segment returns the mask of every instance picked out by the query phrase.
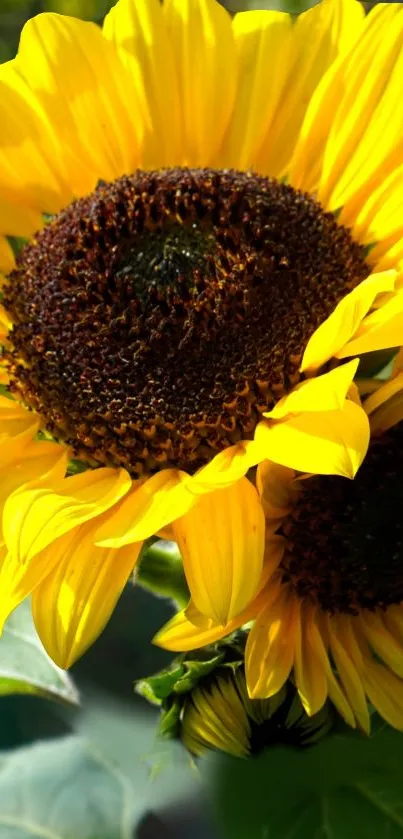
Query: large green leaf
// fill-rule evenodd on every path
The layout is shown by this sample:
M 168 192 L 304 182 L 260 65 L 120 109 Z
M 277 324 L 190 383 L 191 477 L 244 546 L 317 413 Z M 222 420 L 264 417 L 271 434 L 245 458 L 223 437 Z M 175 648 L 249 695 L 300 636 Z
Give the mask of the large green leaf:
M 231 13 L 253 10 L 273 10 L 297 15 L 306 11 L 313 6 L 318 4 L 319 0 L 219 0 Z
M 212 775 L 210 762 L 208 775 L 214 793 L 215 805 L 227 839 L 357 839 L 371 839 L 377 837 L 392 839 L 403 839 L 403 735 L 385 727 L 371 739 L 335 736 L 308 750 L 295 751 L 285 748 L 271 748 L 257 758 L 247 761 L 221 759 L 215 760 Z
M 0 641 L 0 695 L 17 693 L 34 694 L 57 699 L 74 704 L 78 703 L 78 694 L 71 679 L 67 673 L 56 666 L 48 656 L 40 642 L 34 627 L 31 615 L 30 604 L 26 602 L 12 613 L 5 626 Z
M 0 765 L 0 839 L 105 839 L 133 839 L 133 789 L 117 768 L 109 764 L 80 737 L 71 736 L 21 749 L 4 757 Z
M 134 839 L 136 827 L 148 813 L 166 807 L 179 798 L 189 800 L 200 782 L 191 770 L 189 758 L 178 744 L 156 744 L 155 738 L 157 714 L 146 706 L 134 712 L 133 703 L 111 700 L 98 694 L 94 695 L 84 688 L 85 700 L 82 708 L 77 711 L 69 707 L 57 706 L 62 717 L 70 718 L 75 728 L 75 734 L 0 754 L 0 839 L 119 839 Z

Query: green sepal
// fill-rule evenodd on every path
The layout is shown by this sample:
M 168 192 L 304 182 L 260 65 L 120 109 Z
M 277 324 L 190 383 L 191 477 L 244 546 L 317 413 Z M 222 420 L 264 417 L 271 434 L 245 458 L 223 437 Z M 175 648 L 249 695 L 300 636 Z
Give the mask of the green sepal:
M 178 739 L 180 735 L 180 724 L 182 704 L 177 696 L 172 700 L 171 700 L 168 707 L 164 709 L 159 722 L 158 729 L 158 736 L 165 739 Z

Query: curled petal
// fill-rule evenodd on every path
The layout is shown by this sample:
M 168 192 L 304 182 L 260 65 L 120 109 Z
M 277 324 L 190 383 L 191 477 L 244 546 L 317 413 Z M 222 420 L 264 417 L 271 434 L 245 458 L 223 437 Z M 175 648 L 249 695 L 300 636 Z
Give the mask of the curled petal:
M 364 318 L 373 305 L 378 295 L 387 292 L 393 291 L 397 276 L 396 271 L 391 270 L 372 275 L 362 282 L 351 292 L 342 299 L 328 318 L 319 326 L 311 337 L 306 347 L 300 368 L 302 372 L 314 372 L 330 359 L 335 356 L 340 357 L 340 353 L 356 334 Z M 347 355 L 355 355 L 355 352 L 348 352 Z
M 273 420 L 282 419 L 288 415 L 303 412 L 329 411 L 342 409 L 348 392 L 358 367 L 359 360 L 355 359 L 351 361 L 317 377 L 304 381 L 295 387 L 290 393 L 283 397 L 270 412 L 264 414 L 264 416 Z
M 261 449 L 261 459 L 268 459 L 297 471 L 321 474 L 335 474 L 350 478 L 354 477 L 365 456 L 369 442 L 369 420 L 363 409 L 353 402 L 346 400 L 342 410 L 322 411 L 297 415 L 276 423 L 262 422 L 256 427 L 255 438 Z

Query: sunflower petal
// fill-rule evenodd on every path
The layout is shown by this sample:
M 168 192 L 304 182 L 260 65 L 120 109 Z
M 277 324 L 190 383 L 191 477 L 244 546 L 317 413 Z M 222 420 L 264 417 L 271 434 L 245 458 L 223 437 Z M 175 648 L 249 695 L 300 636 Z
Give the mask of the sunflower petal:
M 196 497 L 189 491 L 189 476 L 185 473 L 178 470 L 165 469 L 146 480 L 135 482 L 131 491 L 111 513 L 97 531 L 95 539 L 96 544 L 100 546 L 117 548 L 135 542 L 141 541 L 159 532 L 168 524 L 188 511 L 196 501 Z
M 311 716 L 319 711 L 323 706 L 327 697 L 327 679 L 321 661 L 317 654 L 315 644 L 314 624 L 315 618 L 313 607 L 308 603 L 302 602 L 301 607 L 301 616 L 296 628 L 295 641 L 294 674 L 296 686 L 303 706 L 307 714 Z
M 312 100 L 303 126 L 291 169 L 290 177 L 293 184 L 304 189 L 314 189 L 319 179 L 319 199 L 328 211 L 339 209 L 367 185 L 367 194 L 389 174 L 385 162 L 400 148 L 402 120 L 400 89 L 401 66 L 403 59 L 401 48 L 403 40 L 403 18 L 401 4 L 378 4 L 365 19 L 360 35 L 351 48 L 337 60 L 323 80 Z
M 15 266 L 15 262 L 14 255 L 12 249 L 7 240 L 4 236 L 0 236 L 0 273 L 5 275 L 9 273 Z
M 50 13 L 38 15 L 27 22 L 22 32 L 18 56 L 18 67 L 34 92 L 50 123 L 58 126 L 59 141 L 63 150 L 65 167 L 75 195 L 90 193 L 99 179 L 111 180 L 128 171 L 135 169 L 137 161 L 137 139 L 134 124 L 135 116 L 131 117 L 126 103 L 135 100 L 130 78 L 111 43 L 104 38 L 100 29 L 95 24 L 60 15 Z M 56 158 L 53 166 L 57 170 L 61 165 Z
M 396 282 L 396 272 L 392 270 L 372 275 L 362 282 L 351 292 L 343 298 L 332 313 L 318 328 L 311 337 L 305 350 L 301 366 L 301 372 L 314 372 L 335 355 L 339 357 L 345 346 L 356 333 L 365 317 L 379 294 L 393 290 Z M 352 351 L 347 355 L 354 355 Z
M 343 622 L 345 616 L 334 616 L 328 618 L 328 631 L 331 655 L 337 670 L 338 676 L 343 687 L 348 701 L 352 709 L 360 727 L 365 733 L 370 734 L 370 719 L 368 705 L 359 672 L 356 667 L 350 655 L 350 650 L 346 643 L 346 636 L 340 636 L 339 631 L 339 627 Z
M 29 85 L 19 71 L 19 59 L 0 65 L 0 95 L 3 118 L 2 136 L 0 151 L 0 180 L 2 200 L 6 199 L 3 207 L 4 211 L 8 200 L 10 217 L 2 229 L 4 233 L 20 236 L 29 235 L 41 226 L 42 222 L 41 212 L 56 212 L 73 198 L 72 193 L 63 164 L 63 152 L 51 126 L 48 122 L 45 114 Z
M 191 492 L 197 494 L 205 492 L 209 492 L 215 489 L 228 487 L 243 477 L 259 460 L 259 451 L 254 441 L 243 441 L 235 445 L 227 448 L 214 457 L 207 465 L 198 470 L 189 482 L 189 488 Z
M 365 456 L 369 442 L 369 424 L 367 415 L 359 406 L 347 399 L 341 411 L 323 411 L 292 416 L 278 423 L 261 422 L 257 427 L 255 434 L 256 442 L 261 446 L 261 460 L 267 458 L 277 463 L 302 472 L 321 474 L 335 474 L 350 478 L 354 477 Z
M 277 69 L 275 63 L 275 51 L 272 47 L 267 53 L 268 61 L 273 55 L 273 63 L 261 77 L 261 84 L 267 91 L 269 78 L 278 92 L 278 98 L 266 124 L 266 135 L 253 161 L 253 168 L 257 171 L 280 177 L 287 173 L 291 157 L 298 140 L 305 115 L 310 101 L 323 76 L 339 54 L 347 49 L 361 31 L 364 14 L 362 5 L 354 0 L 324 0 L 294 19 L 288 41 L 283 35 L 281 47 L 282 61 Z M 265 104 L 261 110 L 265 114 Z
M 399 677 L 403 677 L 403 645 L 388 630 L 383 622 L 380 614 L 376 612 L 373 613 L 367 610 L 360 612 L 359 621 L 363 634 L 378 657 Z
M 21 562 L 27 562 L 62 535 L 69 532 L 79 525 L 99 515 L 114 505 L 124 496 L 131 486 L 131 479 L 126 471 L 107 468 L 99 468 L 65 479 L 56 485 L 36 488 L 24 487 L 11 495 L 5 503 L 3 522 L 5 541 L 11 552 Z
M 133 107 L 133 111 L 139 110 L 142 115 L 139 127 L 139 152 L 141 163 L 146 168 L 156 168 L 181 164 L 185 157 L 182 147 L 179 89 L 172 44 L 165 23 L 163 8 L 159 0 L 120 0 L 106 16 L 103 29 L 104 36 L 114 44 L 130 74 L 135 103 L 138 99 L 138 107 Z M 163 68 L 164 84 L 161 84 L 161 68 Z
M 300 618 L 300 608 L 299 601 L 285 585 L 280 591 L 274 602 L 268 601 L 256 618 L 248 636 L 245 653 L 246 673 L 246 680 L 251 698 L 269 698 L 279 691 L 287 679 L 291 671 L 294 661 L 295 640 Z
M 273 127 L 274 120 L 291 67 L 292 22 L 289 15 L 276 12 L 252 10 L 236 14 L 233 20 L 233 30 L 236 47 L 238 75 L 237 95 L 228 131 L 219 156 L 220 165 L 241 169 L 251 168 L 261 147 L 265 145 L 266 155 L 270 157 L 267 140 Z M 275 167 L 275 160 L 270 163 Z M 270 170 L 270 164 L 265 165 Z
M 0 468 L 7 466 L 19 459 L 24 449 L 31 443 L 39 428 L 39 419 L 33 412 L 29 412 L 15 401 L 4 396 L 0 396 Z
M 244 478 L 230 487 L 199 496 L 196 503 L 185 516 L 175 521 L 173 526 L 174 538 L 178 544 L 182 555 L 186 577 L 194 603 L 201 613 L 224 626 L 244 608 L 257 592 L 263 568 L 265 523 L 263 512 L 257 492 L 248 479 Z
M 401 198 L 403 187 L 403 166 L 401 165 L 396 168 L 374 188 L 359 201 L 359 207 L 356 203 L 344 206 L 338 219 L 340 223 L 351 228 L 352 235 L 356 241 L 367 245 L 375 243 L 366 258 L 368 263 L 377 267 L 380 260 L 389 248 L 402 240 L 403 236 L 403 226 L 401 208 Z
M 252 601 L 235 617 L 225 626 L 210 619 L 203 623 L 195 624 L 188 619 L 188 608 L 177 614 L 160 629 L 153 639 L 153 643 L 165 649 L 175 651 L 189 651 L 213 643 L 230 634 L 243 625 L 254 619 L 265 604 L 277 595 L 277 589 L 273 587 L 273 592 L 271 596 L 266 589 L 260 591 L 256 598 Z M 191 608 L 195 608 L 193 603 Z
M 368 658 L 365 662 L 365 667 L 363 671 L 362 677 L 364 688 L 372 704 L 389 725 L 393 726 L 399 730 L 403 730 L 403 680 L 400 679 L 385 666 L 375 661 Z
M 358 367 L 359 360 L 355 359 L 347 363 L 317 377 L 304 381 L 298 385 L 288 394 L 280 399 L 273 409 L 263 415 L 273 420 L 278 420 L 293 414 L 304 412 L 311 412 L 341 410 Z
M 328 695 L 340 714 L 348 725 L 355 729 L 356 721 L 351 707 L 338 681 L 331 668 L 327 649 L 324 642 L 323 635 L 323 631 L 327 631 L 322 622 L 322 632 L 317 625 L 313 624 L 312 631 L 313 638 L 312 638 L 317 656 L 321 662 L 323 670 L 326 674 Z
M 344 358 L 353 355 L 401 346 L 403 331 L 403 291 L 400 291 L 364 319 L 356 333 L 348 343 L 335 354 L 339 358 Z
M 204 167 L 212 163 L 222 142 L 232 111 L 236 90 L 235 49 L 230 16 L 226 9 L 214 0 L 164 0 L 163 9 L 169 38 L 171 42 L 176 63 L 182 115 L 183 140 L 186 156 L 182 164 Z
M 34 590 L 32 598 L 32 610 L 36 628 L 43 644 L 51 658 L 62 668 L 69 668 L 97 638 L 108 621 L 119 597 L 138 559 L 141 543 L 131 545 L 120 550 L 95 547 L 93 541 L 94 522 L 91 522 L 64 536 L 59 540 L 58 549 L 58 562 Z M 40 557 L 36 557 L 32 563 L 33 567 Z
M 21 455 L 21 459 L 14 462 L 11 469 L 8 465 L 0 469 L 0 515 L 3 510 L 8 497 L 20 487 L 32 482 L 45 481 L 48 486 L 61 481 L 66 473 L 68 457 L 68 451 L 66 447 L 55 443 L 42 441 L 31 441 L 24 449 Z M 3 525 L 1 516 L 0 525 L 0 545 L 3 541 Z

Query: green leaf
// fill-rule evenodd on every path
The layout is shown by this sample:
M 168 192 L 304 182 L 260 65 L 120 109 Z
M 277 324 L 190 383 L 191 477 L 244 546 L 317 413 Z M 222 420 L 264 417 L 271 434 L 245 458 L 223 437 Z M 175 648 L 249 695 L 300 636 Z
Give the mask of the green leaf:
M 243 11 L 258 10 L 271 10 L 289 13 L 290 14 L 298 15 L 306 11 L 320 2 L 320 0 L 219 0 L 230 12 L 234 13 Z
M 370 738 L 329 737 L 316 746 L 305 750 L 272 747 L 259 756 L 245 761 L 219 757 L 206 761 L 206 773 L 225 836 L 229 839 L 321 839 L 368 839 L 373 836 L 391 839 L 403 839 L 403 734 L 386 727 Z
M 145 704 L 139 708 L 132 700 L 125 702 L 92 692 L 88 684 L 83 689 L 86 702 L 78 709 L 63 705 L 55 706 L 62 718 L 74 725 L 74 735 L 50 740 L 9 752 L 0 753 L 0 839 L 135 839 L 136 827 L 147 813 L 170 806 L 177 800 L 191 800 L 200 784 L 199 779 L 192 769 L 188 754 L 176 743 L 161 743 L 156 737 L 158 715 Z
M 177 681 L 182 677 L 185 672 L 185 666 L 181 663 L 175 663 L 172 667 L 166 669 L 155 675 L 139 681 L 136 685 L 136 692 L 141 695 L 153 704 L 160 704 L 162 700 L 167 698 L 172 692 Z
M 217 668 L 224 658 L 224 653 L 219 653 L 207 661 L 197 660 L 188 660 L 184 662 L 186 670 L 183 676 L 180 677 L 174 686 L 174 693 L 181 694 L 189 692 L 195 687 L 198 682 Z
M 134 822 L 132 805 L 133 789 L 117 768 L 109 764 L 80 737 L 71 736 L 17 750 L 4 758 L 0 764 L 0 839 L 91 839 L 132 839 Z
M 47 655 L 38 637 L 33 624 L 29 602 L 25 602 L 12 613 L 5 626 L 0 641 L 0 695 L 13 694 L 34 694 L 78 705 L 78 694 L 71 678 L 66 672 L 57 667 Z

